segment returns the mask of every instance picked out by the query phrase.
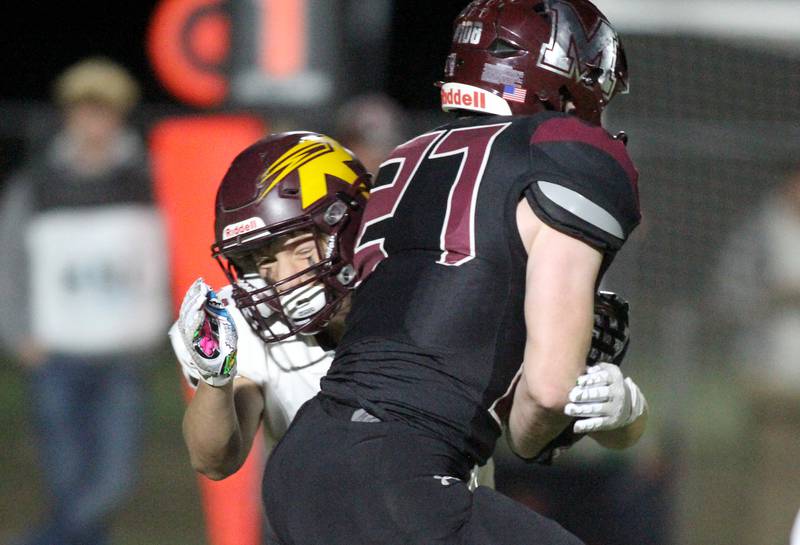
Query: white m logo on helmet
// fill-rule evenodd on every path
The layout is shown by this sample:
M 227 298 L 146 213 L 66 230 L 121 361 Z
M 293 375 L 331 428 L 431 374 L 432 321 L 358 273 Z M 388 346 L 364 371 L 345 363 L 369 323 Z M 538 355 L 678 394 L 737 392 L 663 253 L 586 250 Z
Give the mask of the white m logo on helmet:
M 578 80 L 582 75 L 586 64 L 591 63 L 603 71 L 596 77 L 607 100 L 613 95 L 617 81 L 614 69 L 616 65 L 619 46 L 617 34 L 606 20 L 598 18 L 593 28 L 586 29 L 579 15 L 571 5 L 560 0 L 556 0 L 550 3 L 550 15 L 552 19 L 552 29 L 550 41 L 542 46 L 538 62 L 538 67 Z

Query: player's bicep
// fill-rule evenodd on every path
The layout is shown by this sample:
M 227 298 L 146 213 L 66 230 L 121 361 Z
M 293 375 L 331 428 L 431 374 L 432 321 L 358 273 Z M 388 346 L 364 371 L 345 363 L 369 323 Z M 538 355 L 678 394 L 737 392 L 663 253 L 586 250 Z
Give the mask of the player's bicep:
M 603 256 L 598 250 L 576 238 L 543 224 L 538 229 L 529 246 L 526 279 L 525 312 L 527 335 L 523 373 L 525 381 L 537 399 L 557 409 L 566 399 L 566 393 L 584 368 L 591 335 L 595 286 Z
M 265 408 L 265 404 L 263 392 L 261 386 L 257 383 L 245 377 L 238 376 L 234 381 L 234 403 L 240 431 L 243 449 L 245 453 L 249 453 L 254 438 L 261 424 Z

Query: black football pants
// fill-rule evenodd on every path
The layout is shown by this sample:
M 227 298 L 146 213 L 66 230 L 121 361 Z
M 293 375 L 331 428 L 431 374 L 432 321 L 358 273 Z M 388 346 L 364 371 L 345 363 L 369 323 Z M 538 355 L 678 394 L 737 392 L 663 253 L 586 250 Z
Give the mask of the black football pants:
M 320 395 L 305 404 L 287 433 L 271 454 L 264 476 L 263 497 L 268 523 L 268 544 L 278 545 L 582 545 L 581 541 L 554 522 L 491 489 L 480 487 L 473 493 L 468 490 L 466 482 L 470 466 L 454 449 L 439 439 L 400 422 L 375 422 L 351 421 L 355 408 Z

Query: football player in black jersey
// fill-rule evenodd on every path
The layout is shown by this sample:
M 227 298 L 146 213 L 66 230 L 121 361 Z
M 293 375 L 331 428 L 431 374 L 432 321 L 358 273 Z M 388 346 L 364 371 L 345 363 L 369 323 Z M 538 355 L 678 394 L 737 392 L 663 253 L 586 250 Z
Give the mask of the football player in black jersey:
M 592 311 L 599 280 L 640 219 L 636 172 L 621 138 L 614 138 L 600 126 L 603 108 L 617 94 L 627 91 L 627 67 L 620 40 L 604 15 L 587 0 L 475 0 L 459 15 L 441 89 L 443 108 L 457 113 L 456 121 L 416 137 L 396 148 L 382 165 L 359 229 L 354 262 L 360 278 L 345 333 L 319 395 L 305 405 L 269 460 L 264 479 L 264 503 L 274 542 L 282 544 L 575 544 L 581 542 L 555 523 L 488 488 L 467 489 L 469 470 L 489 457 L 504 426 L 514 453 L 526 459 L 538 459 L 567 428 L 614 449 L 635 444 L 644 429 L 648 405 L 635 383 L 609 362 L 586 368 L 592 325 Z

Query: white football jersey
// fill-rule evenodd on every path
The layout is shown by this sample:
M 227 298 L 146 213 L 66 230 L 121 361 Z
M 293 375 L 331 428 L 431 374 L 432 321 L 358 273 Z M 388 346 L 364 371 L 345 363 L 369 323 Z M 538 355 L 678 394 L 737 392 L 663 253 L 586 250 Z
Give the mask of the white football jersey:
M 276 343 L 266 344 L 254 333 L 244 317 L 232 302 L 230 285 L 218 291 L 219 298 L 227 304 L 227 308 L 235 323 L 238 335 L 237 366 L 237 377 L 245 377 L 260 385 L 264 394 L 266 411 L 265 422 L 271 435 L 277 439 L 283 435 L 302 404 L 316 394 L 320 388 L 320 379 L 327 373 L 335 352 L 324 350 L 318 345 L 314 336 L 297 335 Z M 190 357 L 175 323 L 171 328 L 169 334 L 174 351 L 182 367 L 183 373 L 190 385 L 189 377 L 193 375 Z

